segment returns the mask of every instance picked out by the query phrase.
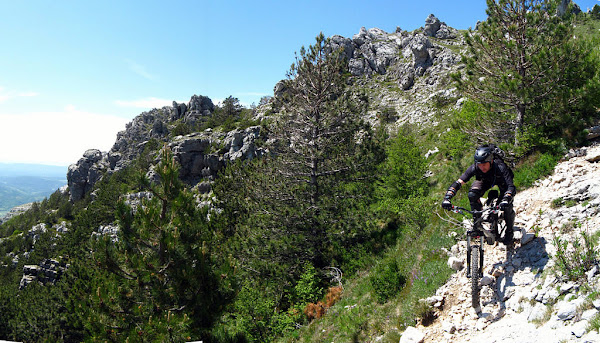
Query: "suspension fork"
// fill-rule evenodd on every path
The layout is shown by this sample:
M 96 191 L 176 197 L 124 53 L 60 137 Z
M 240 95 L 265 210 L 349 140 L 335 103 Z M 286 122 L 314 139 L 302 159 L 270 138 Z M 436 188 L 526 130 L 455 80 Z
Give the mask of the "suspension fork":
M 479 248 L 480 252 L 479 257 L 479 271 L 480 275 L 478 275 L 478 277 L 482 277 L 483 275 L 484 255 L 483 243 L 483 237 L 480 237 L 480 241 Z
M 479 267 L 480 275 L 476 275 L 476 276 L 471 275 L 471 232 L 467 232 L 467 271 L 466 276 L 467 278 L 474 277 L 480 277 L 483 275 L 484 255 L 483 243 L 483 239 L 480 235 L 479 238 L 479 244 L 478 248 L 480 253 L 479 256 Z
M 471 265 L 470 267 L 471 261 L 471 236 L 469 231 L 467 234 L 467 270 L 466 274 L 467 278 L 470 278 L 471 276 Z

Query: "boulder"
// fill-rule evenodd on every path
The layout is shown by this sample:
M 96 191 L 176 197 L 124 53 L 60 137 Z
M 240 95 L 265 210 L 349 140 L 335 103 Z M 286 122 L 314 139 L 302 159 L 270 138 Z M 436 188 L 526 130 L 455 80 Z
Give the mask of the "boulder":
M 412 53 L 413 57 L 413 65 L 415 69 L 417 75 L 422 76 L 427 66 L 431 65 L 431 61 L 430 57 L 429 50 L 432 46 L 431 42 L 422 34 L 417 34 L 411 42 L 408 48 L 409 48 Z
M 406 329 L 402 334 L 400 341 L 400 343 L 420 343 L 424 342 L 425 336 L 420 330 L 416 328 L 411 326 Z
M 351 39 L 339 35 L 335 35 L 331 37 L 327 51 L 328 52 L 338 50 L 342 50 L 342 56 L 349 60 L 353 57 L 355 47 Z
M 209 97 L 200 95 L 193 95 L 188 103 L 188 107 L 190 111 L 197 111 L 203 115 L 207 115 L 215 111 L 215 107 L 212 101 Z
M 435 37 L 437 38 L 446 40 L 453 39 L 457 38 L 458 32 L 457 30 L 452 28 L 448 26 L 444 23 L 442 22 L 438 31 L 436 32 Z
M 183 103 L 179 104 L 175 101 L 174 100 L 172 104 L 173 108 L 173 115 L 171 116 L 171 120 L 177 120 L 183 118 L 183 117 L 187 111 L 187 105 Z
M 44 259 L 37 265 L 25 265 L 23 268 L 23 275 L 19 285 L 19 289 L 23 289 L 29 284 L 36 281 L 40 282 L 42 285 L 53 284 L 62 276 L 64 272 L 68 269 L 69 265 L 56 259 Z
M 463 260 L 460 259 L 456 257 L 450 257 L 447 263 L 450 268 L 457 271 L 462 269 L 464 264 Z
M 436 35 L 441 26 L 441 21 L 437 18 L 432 14 L 431 14 L 426 18 L 425 25 L 423 30 L 423 34 L 427 36 L 433 37 L 437 36 Z
M 528 316 L 527 319 L 529 322 L 534 321 L 538 321 L 542 320 L 545 316 L 547 311 L 547 307 L 541 303 L 536 303 L 534 307 L 531 310 L 531 311 Z
M 569 320 L 574 318 L 577 313 L 577 306 L 575 302 L 560 302 L 557 306 L 557 315 L 558 319 L 564 321 Z

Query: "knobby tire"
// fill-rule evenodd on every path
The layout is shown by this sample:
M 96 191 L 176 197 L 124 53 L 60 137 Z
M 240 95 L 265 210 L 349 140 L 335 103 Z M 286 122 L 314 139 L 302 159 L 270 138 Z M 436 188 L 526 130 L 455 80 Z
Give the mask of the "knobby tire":
M 480 258 L 480 250 L 478 245 L 473 245 L 471 248 L 471 264 L 470 262 L 471 270 L 471 285 L 472 301 L 472 305 L 474 309 L 477 313 L 481 312 L 480 303 L 480 290 L 479 286 L 480 270 L 479 262 Z

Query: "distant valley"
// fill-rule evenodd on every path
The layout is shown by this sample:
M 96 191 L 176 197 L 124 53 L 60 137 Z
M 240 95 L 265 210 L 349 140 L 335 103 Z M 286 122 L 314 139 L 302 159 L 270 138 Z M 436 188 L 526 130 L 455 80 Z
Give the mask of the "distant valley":
M 67 175 L 67 166 L 54 166 L 31 164 L 14 164 L 0 163 L 0 217 L 4 216 L 13 207 L 35 201 L 40 201 L 47 197 L 59 188 L 67 184 L 66 173 Z

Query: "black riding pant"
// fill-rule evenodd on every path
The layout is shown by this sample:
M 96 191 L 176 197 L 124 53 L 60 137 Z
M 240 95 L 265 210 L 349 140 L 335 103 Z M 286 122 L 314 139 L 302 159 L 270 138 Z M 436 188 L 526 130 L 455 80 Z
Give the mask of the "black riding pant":
M 490 182 L 486 182 L 481 180 L 474 181 L 468 194 L 469 199 L 471 207 L 471 210 L 482 210 L 483 206 L 480 199 L 485 193 L 488 190 L 494 185 Z M 512 199 L 510 204 L 504 211 L 504 218 L 507 228 L 505 238 L 505 242 L 507 242 L 513 238 L 513 233 L 515 217 L 515 212 L 513 208 Z M 500 197 L 508 190 L 500 188 Z

